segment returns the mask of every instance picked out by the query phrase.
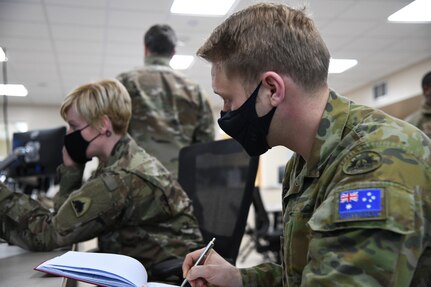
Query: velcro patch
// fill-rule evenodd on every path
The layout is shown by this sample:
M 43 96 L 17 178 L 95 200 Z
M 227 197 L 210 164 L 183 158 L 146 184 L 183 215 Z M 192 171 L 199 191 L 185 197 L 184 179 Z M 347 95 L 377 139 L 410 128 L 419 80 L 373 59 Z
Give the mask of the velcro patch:
M 111 175 L 106 174 L 102 174 L 101 177 L 101 178 L 108 190 L 112 192 L 118 188 L 118 183 L 117 183 L 115 178 Z
M 91 198 L 85 197 L 76 197 L 71 200 L 72 209 L 73 209 L 76 216 L 76 217 L 80 217 L 86 213 L 90 207 L 91 203 Z
M 337 216 L 336 221 L 358 221 L 367 220 L 386 219 L 386 214 L 384 211 L 385 204 L 384 203 L 384 190 L 379 188 L 370 188 L 366 189 L 358 189 L 342 191 L 337 193 L 337 198 L 336 202 L 337 206 Z

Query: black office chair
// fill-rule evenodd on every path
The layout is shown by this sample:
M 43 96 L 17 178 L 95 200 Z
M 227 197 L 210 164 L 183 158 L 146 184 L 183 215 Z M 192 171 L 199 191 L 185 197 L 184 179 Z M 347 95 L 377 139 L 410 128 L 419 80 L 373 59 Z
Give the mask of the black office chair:
M 283 233 L 282 220 L 280 211 L 268 213 L 265 207 L 261 196 L 259 187 L 255 187 L 253 194 L 254 222 L 254 228 L 248 227 L 245 232 L 249 238 L 248 242 L 244 246 L 241 251 L 241 260 L 243 263 L 250 253 L 254 250 L 262 255 L 265 262 L 269 261 L 277 263 L 281 263 L 281 256 L 280 252 L 281 248 L 280 243 L 281 237 Z
M 232 139 L 197 144 L 181 149 L 179 156 L 179 166 L 178 181 L 192 200 L 194 209 L 205 243 L 209 242 L 212 238 L 216 238 L 214 249 L 227 260 L 235 265 L 246 224 L 249 210 L 252 201 L 254 185 L 258 167 L 259 157 L 250 157 L 243 149 L 241 145 Z M 171 260 L 158 264 L 152 274 L 158 279 L 166 278 L 173 274 L 177 274 L 182 277 L 181 265 L 183 260 Z

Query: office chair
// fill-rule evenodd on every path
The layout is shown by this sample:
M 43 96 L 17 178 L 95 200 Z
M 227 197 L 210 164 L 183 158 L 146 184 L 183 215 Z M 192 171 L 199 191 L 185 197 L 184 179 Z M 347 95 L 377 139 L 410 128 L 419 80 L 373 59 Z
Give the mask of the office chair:
M 179 156 L 179 167 L 178 180 L 181 185 L 192 201 L 194 209 L 205 244 L 215 237 L 216 239 L 214 249 L 229 262 L 235 265 L 244 232 L 250 207 L 252 201 L 254 185 L 259 161 L 259 157 L 250 157 L 243 149 L 241 145 L 232 139 L 228 139 L 206 143 L 195 144 L 181 149 Z M 175 259 L 160 263 L 154 270 L 153 276 L 163 279 L 177 273 L 182 279 L 182 272 L 181 268 L 183 259 Z
M 248 256 L 253 249 L 262 255 L 265 261 L 269 261 L 277 263 L 281 263 L 281 256 L 280 252 L 281 248 L 280 243 L 280 238 L 283 234 L 283 228 L 281 222 L 281 212 L 268 213 L 265 207 L 261 196 L 259 187 L 255 187 L 253 193 L 253 206 L 255 214 L 254 221 L 254 228 L 247 228 L 245 232 L 250 240 L 246 243 L 241 251 L 241 261 L 243 262 Z

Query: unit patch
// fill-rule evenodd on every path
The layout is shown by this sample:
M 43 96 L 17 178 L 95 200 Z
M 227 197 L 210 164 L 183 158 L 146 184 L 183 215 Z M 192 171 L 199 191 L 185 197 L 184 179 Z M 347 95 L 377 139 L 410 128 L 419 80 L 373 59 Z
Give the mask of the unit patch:
M 71 200 L 72 209 L 74 210 L 76 217 L 80 217 L 85 214 L 88 210 L 91 204 L 91 199 L 87 197 L 77 197 Z
M 343 172 L 349 175 L 354 175 L 363 174 L 374 170 L 380 167 L 382 163 L 381 155 L 376 152 L 372 151 L 365 151 L 356 155 L 348 162 L 343 166 Z
M 337 221 L 350 221 L 384 219 L 386 215 L 384 211 L 384 190 L 377 188 L 370 188 L 368 189 L 357 189 L 338 192 L 337 208 Z

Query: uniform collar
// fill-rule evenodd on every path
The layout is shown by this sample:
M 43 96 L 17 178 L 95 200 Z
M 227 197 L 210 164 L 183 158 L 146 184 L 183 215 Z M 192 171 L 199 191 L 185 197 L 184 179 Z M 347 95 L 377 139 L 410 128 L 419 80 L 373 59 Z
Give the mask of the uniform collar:
M 145 65 L 159 65 L 166 66 L 170 67 L 170 63 L 169 65 L 171 59 L 169 57 L 153 56 L 146 56 L 144 61 L 145 63 Z
M 125 153 L 129 151 L 128 147 L 131 140 L 131 137 L 127 134 L 126 134 L 117 142 L 112 150 L 111 155 L 107 161 L 103 166 L 104 167 L 110 166 L 120 159 L 124 157 L 125 157 Z
M 350 109 L 351 101 L 339 95 L 334 91 L 330 91 L 329 97 L 318 128 L 316 136 L 313 143 L 309 159 L 307 163 L 307 169 L 306 176 L 313 177 L 320 177 L 320 171 L 335 150 L 336 146 L 340 143 L 343 131 L 346 125 Z

